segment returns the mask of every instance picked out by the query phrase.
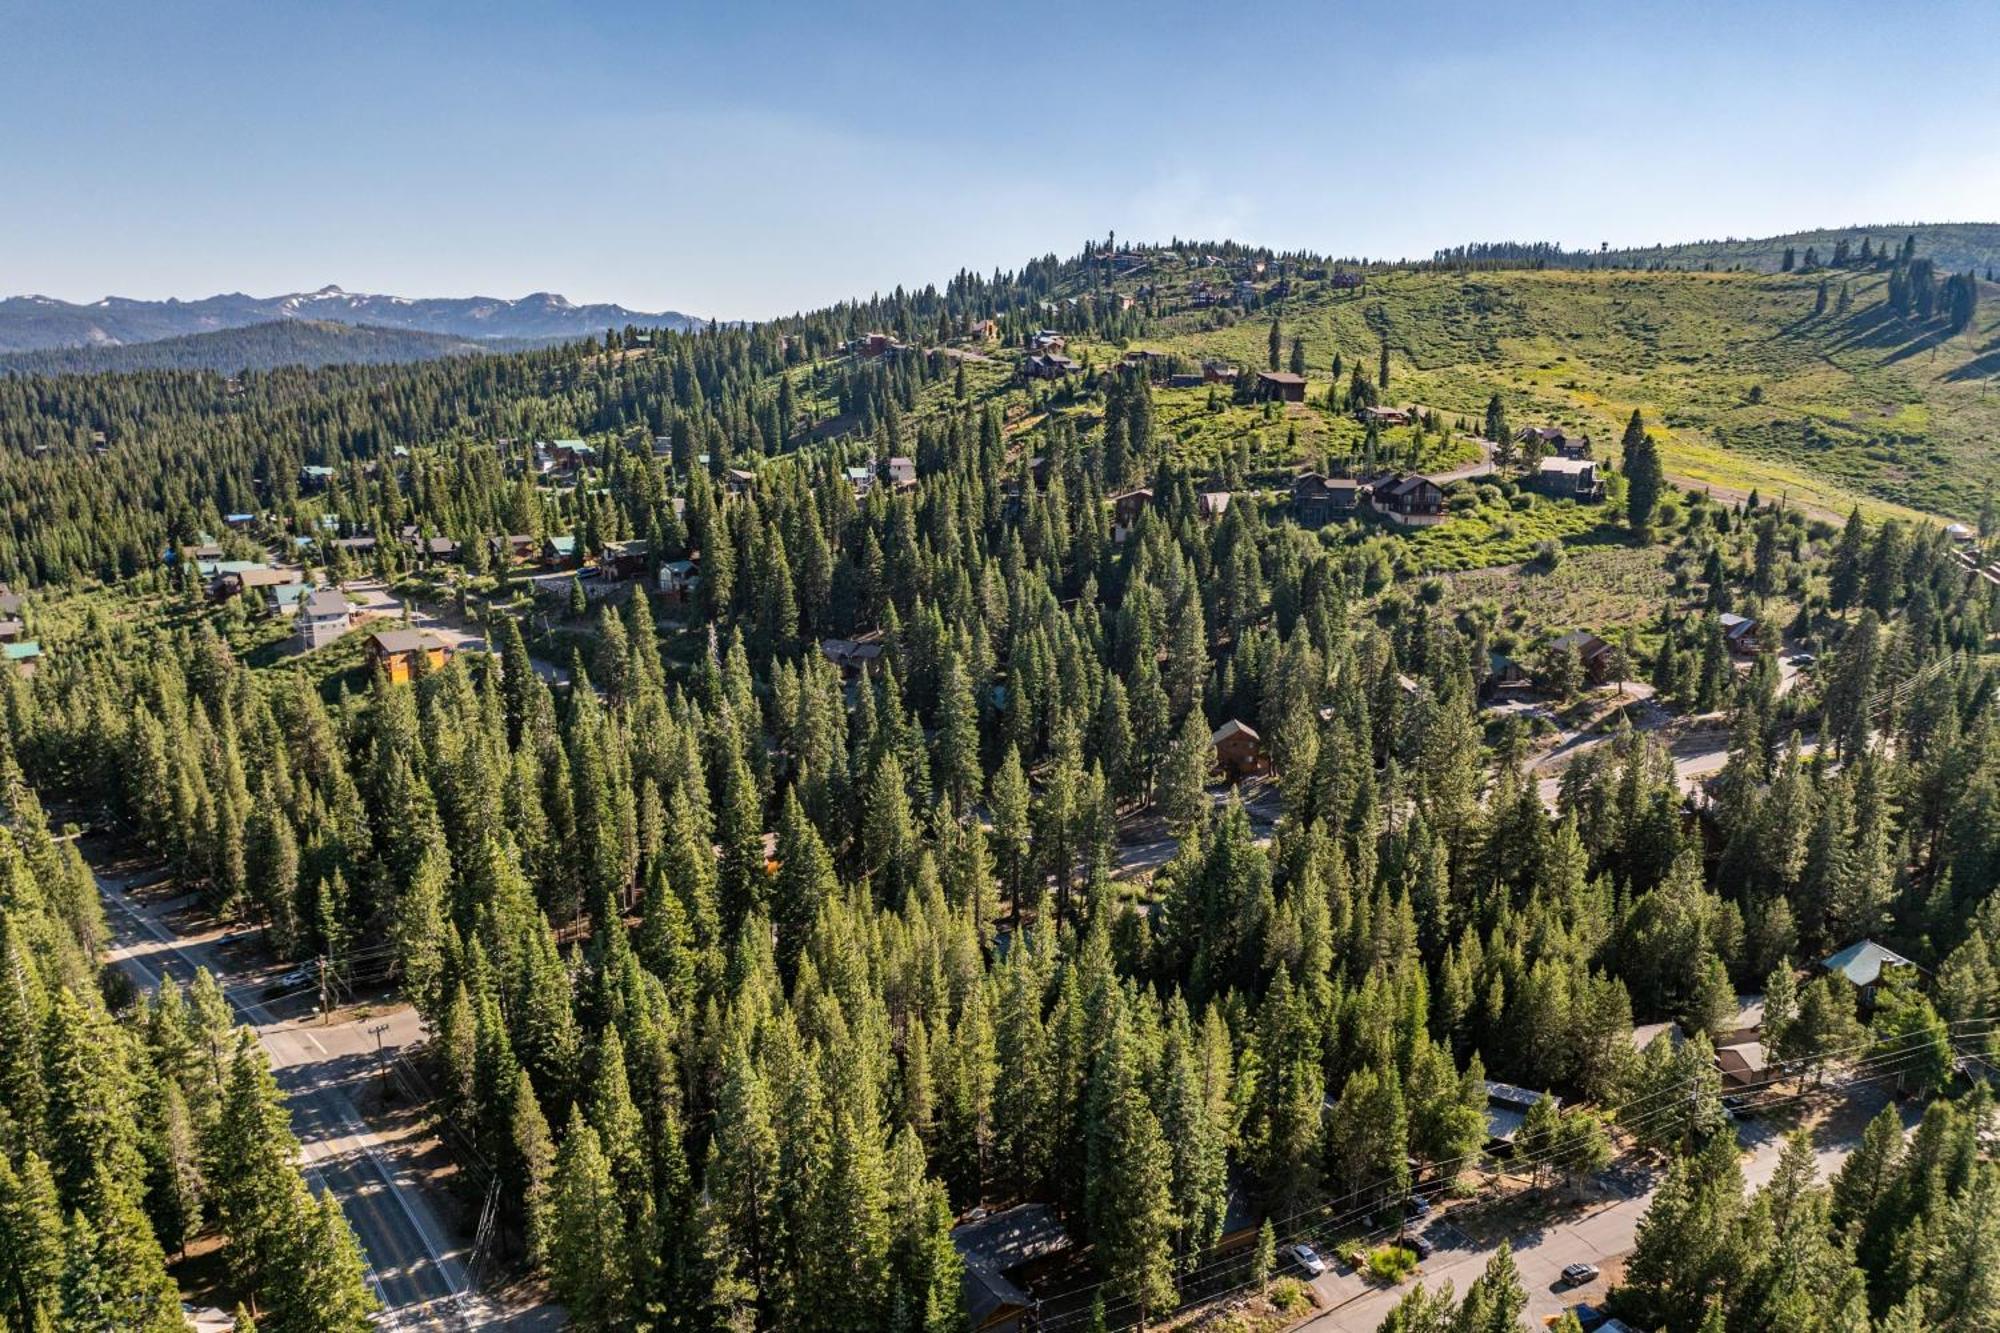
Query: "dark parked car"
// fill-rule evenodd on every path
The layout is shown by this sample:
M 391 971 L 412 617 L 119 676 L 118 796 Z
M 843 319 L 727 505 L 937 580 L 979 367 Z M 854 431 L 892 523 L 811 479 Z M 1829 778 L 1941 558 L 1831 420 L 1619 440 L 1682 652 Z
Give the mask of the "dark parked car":
M 1434 1244 L 1422 1235 L 1406 1235 L 1397 1243 L 1415 1254 L 1420 1260 L 1429 1258 L 1433 1253 L 1435 1248 Z

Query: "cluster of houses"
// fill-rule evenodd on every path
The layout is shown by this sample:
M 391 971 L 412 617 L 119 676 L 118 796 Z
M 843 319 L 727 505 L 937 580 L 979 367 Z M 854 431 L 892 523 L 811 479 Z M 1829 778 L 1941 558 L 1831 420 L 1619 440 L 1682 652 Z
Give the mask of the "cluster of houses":
M 848 466 L 844 474 L 856 500 L 864 499 L 885 477 L 889 487 L 898 492 L 914 490 L 918 480 L 916 463 L 911 457 L 894 456 L 878 467 L 872 458 L 867 464 Z
M 1762 995 L 1740 995 L 1737 1012 L 1716 1044 L 1715 1057 L 1725 1091 L 1738 1094 L 1760 1088 L 1772 1081 L 1770 1055 L 1764 1044 L 1765 1007 Z M 1918 970 L 1914 962 L 1870 939 L 1863 939 L 1819 961 L 1819 970 L 1846 982 L 1854 991 L 1857 1011 L 1866 1016 L 1872 1011 L 1880 988 L 1893 970 L 1907 969 L 1906 975 L 1914 976 Z M 1682 1038 L 1678 1026 L 1667 1022 L 1635 1029 L 1633 1041 L 1641 1050 L 1663 1031 L 1676 1046 Z
M 1364 508 L 1400 526 L 1430 526 L 1444 522 L 1448 515 L 1443 485 L 1420 473 L 1386 473 L 1366 479 L 1327 476 L 1309 472 L 1294 479 L 1291 496 L 1294 516 L 1302 526 L 1315 527 L 1354 516 Z
M 33 676 L 42 657 L 42 650 L 38 641 L 27 638 L 25 623 L 22 618 L 23 598 L 4 583 L 0 583 L 0 659 L 21 676 Z

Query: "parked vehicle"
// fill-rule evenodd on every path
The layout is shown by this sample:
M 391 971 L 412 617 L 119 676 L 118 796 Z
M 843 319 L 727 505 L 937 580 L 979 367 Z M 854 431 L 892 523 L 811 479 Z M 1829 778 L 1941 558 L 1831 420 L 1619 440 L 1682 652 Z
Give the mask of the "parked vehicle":
M 1302 1242 L 1287 1247 L 1286 1254 L 1310 1277 L 1316 1277 L 1326 1272 L 1326 1264 L 1312 1247 L 1308 1244 Z
M 1599 1276 L 1600 1271 L 1597 1266 L 1586 1263 L 1575 1263 L 1562 1269 L 1561 1277 L 1565 1284 L 1572 1286 L 1582 1285 L 1594 1280 Z
M 1416 1254 L 1420 1260 L 1429 1258 L 1434 1252 L 1435 1246 L 1427 1237 L 1420 1235 L 1407 1235 L 1399 1240 L 1398 1244 Z

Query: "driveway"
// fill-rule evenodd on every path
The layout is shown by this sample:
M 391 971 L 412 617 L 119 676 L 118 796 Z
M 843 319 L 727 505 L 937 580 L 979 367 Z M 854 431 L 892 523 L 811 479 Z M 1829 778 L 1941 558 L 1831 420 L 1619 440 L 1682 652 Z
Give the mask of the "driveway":
M 410 626 L 435 634 L 455 652 L 490 652 L 483 627 L 460 617 L 455 609 L 434 609 L 412 600 L 408 605 Z M 390 618 L 400 622 L 405 606 L 379 579 L 357 579 L 340 586 L 357 609 L 357 625 L 364 625 L 369 619 Z M 568 670 L 540 658 L 531 656 L 530 660 L 536 674 L 552 685 L 567 684 Z
M 1555 1222 L 1508 1236 L 1529 1300 L 1527 1317 L 1536 1326 L 1574 1304 L 1603 1296 L 1605 1280 L 1570 1289 L 1559 1276 L 1568 1264 L 1587 1263 L 1603 1267 L 1622 1260 L 1633 1248 L 1637 1228 L 1657 1188 L 1657 1177 L 1617 1197 Z M 1407 1292 L 1410 1284 L 1389 1289 L 1354 1277 L 1328 1273 L 1321 1298 L 1332 1307 L 1300 1327 L 1320 1333 L 1372 1333 Z M 1890 1100 L 1886 1088 L 1865 1084 L 1850 1091 L 1836 1111 L 1814 1132 L 1821 1181 L 1825 1181 L 1846 1159 L 1868 1121 Z M 1500 1242 L 1476 1243 L 1459 1228 L 1452 1228 L 1465 1243 L 1439 1246 L 1416 1280 L 1433 1287 L 1447 1280 L 1460 1295 L 1482 1272 Z M 1755 1189 L 1772 1179 L 1783 1151 L 1783 1138 L 1762 1121 L 1752 1121 L 1742 1128 L 1747 1150 L 1741 1164 L 1748 1189 Z M 1449 1222 L 1432 1222 L 1432 1232 Z

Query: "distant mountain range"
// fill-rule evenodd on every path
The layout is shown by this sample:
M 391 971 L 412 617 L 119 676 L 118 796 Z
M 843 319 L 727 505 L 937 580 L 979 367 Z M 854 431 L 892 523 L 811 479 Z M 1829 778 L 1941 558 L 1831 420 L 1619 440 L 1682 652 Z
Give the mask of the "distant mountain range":
M 702 326 L 706 321 L 677 312 L 642 313 L 614 304 L 577 305 L 558 294 L 541 292 L 513 300 L 486 297 L 413 299 L 396 296 L 353 293 L 329 285 L 315 292 L 260 298 L 233 292 L 194 301 L 149 301 L 110 296 L 87 306 L 34 295 L 0 299 L 0 353 L 55 348 L 134 344 L 292 319 L 368 326 L 473 339 L 555 340 L 594 335 L 629 324 L 685 330 Z
M 261 371 L 283 366 L 316 367 L 339 364 L 386 364 L 519 350 L 543 344 L 544 339 L 475 339 L 403 329 L 388 329 L 323 320 L 281 319 L 243 327 L 132 343 L 47 348 L 21 352 L 0 352 L 0 374 L 85 374 L 164 370 L 206 370 L 227 374 L 246 370 Z

